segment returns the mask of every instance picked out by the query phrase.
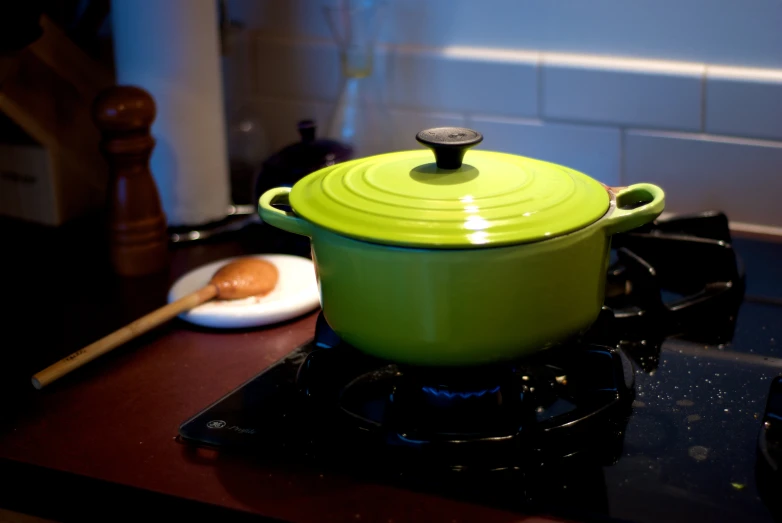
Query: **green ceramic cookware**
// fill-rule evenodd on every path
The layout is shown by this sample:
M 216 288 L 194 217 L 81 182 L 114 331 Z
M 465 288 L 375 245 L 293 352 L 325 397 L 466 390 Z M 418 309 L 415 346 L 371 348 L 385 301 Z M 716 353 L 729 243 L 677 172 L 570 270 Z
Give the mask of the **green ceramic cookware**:
M 655 219 L 664 210 L 664 191 L 650 183 L 610 189 L 584 174 L 562 166 L 516 155 L 468 149 L 483 140 L 479 132 L 462 128 L 438 128 L 420 132 L 416 139 L 433 150 L 396 152 L 341 163 L 310 174 L 291 187 L 268 190 L 260 198 L 260 215 L 265 222 L 290 232 L 311 237 L 324 315 L 330 326 L 344 341 L 369 354 L 402 363 L 427 366 L 459 366 L 483 364 L 518 358 L 552 346 L 581 333 L 595 321 L 602 306 L 611 235 L 632 229 Z M 282 211 L 273 204 L 288 204 L 293 211 Z

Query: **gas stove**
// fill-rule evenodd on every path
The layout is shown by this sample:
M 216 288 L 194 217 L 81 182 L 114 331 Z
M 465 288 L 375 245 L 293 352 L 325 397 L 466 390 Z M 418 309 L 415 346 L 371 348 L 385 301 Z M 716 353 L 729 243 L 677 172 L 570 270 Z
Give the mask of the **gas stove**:
M 179 436 L 186 443 L 253 455 L 254 459 L 331 471 L 504 508 L 576 519 L 647 521 L 690 521 L 694 515 L 712 521 L 770 521 L 779 511 L 782 416 L 782 366 L 776 341 L 782 337 L 782 297 L 756 292 L 745 285 L 744 266 L 731 241 L 727 218 L 718 212 L 666 220 L 614 237 L 605 306 L 598 320 L 584 337 L 516 362 L 465 369 L 417 368 L 371 358 L 339 340 L 321 313 L 313 339 L 183 424 Z M 767 283 L 776 275 L 763 264 L 766 248 L 782 254 L 782 246 L 738 241 L 751 254 L 747 259 Z M 782 289 L 781 279 L 757 289 Z

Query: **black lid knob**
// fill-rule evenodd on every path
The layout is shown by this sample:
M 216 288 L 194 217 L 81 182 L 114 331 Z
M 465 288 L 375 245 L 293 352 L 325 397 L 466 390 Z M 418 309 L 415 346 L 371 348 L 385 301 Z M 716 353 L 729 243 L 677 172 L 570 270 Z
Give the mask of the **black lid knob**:
M 316 133 L 316 125 L 314 121 L 309 119 L 299 121 L 297 126 L 302 142 L 310 142 L 314 141 Z
M 467 128 L 455 127 L 443 127 L 429 129 L 419 132 L 416 136 L 417 141 L 433 150 L 438 168 L 445 169 L 457 169 L 461 167 L 464 155 L 468 149 L 480 143 L 483 139 L 481 133 Z

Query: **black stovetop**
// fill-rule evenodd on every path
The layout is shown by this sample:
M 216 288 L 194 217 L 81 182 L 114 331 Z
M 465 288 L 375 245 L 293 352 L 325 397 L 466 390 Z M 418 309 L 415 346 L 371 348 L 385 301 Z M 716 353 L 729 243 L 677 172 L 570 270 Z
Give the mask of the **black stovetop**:
M 605 312 L 585 338 L 516 363 L 493 368 L 472 369 L 469 374 L 423 372 L 372 359 L 341 343 L 320 316 L 316 338 L 183 424 L 179 432 L 185 442 L 255 455 L 256 459 L 309 465 L 314 470 L 338 470 L 368 481 L 379 481 L 527 513 L 540 512 L 574 519 L 644 521 L 773 521 L 772 511 L 779 515 L 782 406 L 782 363 L 782 245 L 744 240 L 731 242 L 724 215 L 713 214 L 661 222 L 640 231 L 616 237 Z

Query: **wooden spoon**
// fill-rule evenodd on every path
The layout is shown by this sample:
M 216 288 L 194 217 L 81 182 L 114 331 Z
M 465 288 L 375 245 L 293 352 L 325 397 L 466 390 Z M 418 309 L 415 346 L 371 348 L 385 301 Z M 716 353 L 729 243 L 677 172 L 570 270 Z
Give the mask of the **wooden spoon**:
M 97 341 L 73 353 L 32 376 L 32 384 L 36 389 L 40 389 L 63 376 L 124 343 L 131 340 L 184 312 L 215 298 L 225 300 L 267 295 L 276 286 L 279 276 L 276 266 L 266 261 L 254 258 L 242 258 L 229 263 L 215 272 L 208 285 L 150 313 Z

